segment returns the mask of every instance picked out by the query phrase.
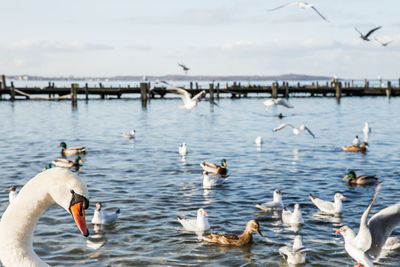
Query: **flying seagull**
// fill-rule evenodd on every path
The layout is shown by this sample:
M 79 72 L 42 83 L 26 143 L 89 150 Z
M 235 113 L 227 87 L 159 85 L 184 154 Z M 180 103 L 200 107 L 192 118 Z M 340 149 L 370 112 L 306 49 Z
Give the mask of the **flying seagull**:
M 314 138 L 315 138 L 315 136 L 311 131 L 309 128 L 304 125 L 302 125 L 298 128 L 295 127 L 289 123 L 284 123 L 273 129 L 274 132 L 281 130 L 287 127 L 288 126 L 292 128 L 293 128 L 293 133 L 296 135 L 300 134 L 301 132 L 306 131 Z
M 374 39 L 383 46 L 387 46 L 388 45 L 392 42 L 394 41 L 392 40 L 385 42 L 381 41 L 377 38 Z
M 366 34 L 365 35 L 362 33 L 356 28 L 354 29 L 360 34 L 360 38 L 366 41 L 370 41 L 371 40 L 367 38 L 375 31 L 381 28 L 383 26 L 378 26 L 380 27 L 377 27 L 371 30 Z
M 287 108 L 295 108 L 284 100 L 284 99 L 279 98 L 277 99 L 268 99 L 264 101 L 263 102 L 263 103 L 265 106 L 266 111 L 268 111 L 268 109 L 270 106 L 277 105 L 281 105 L 286 107 Z
M 305 2 L 299 1 L 293 1 L 295 2 L 290 2 L 272 9 L 271 9 L 267 11 L 272 11 L 288 6 L 296 5 L 301 8 L 305 9 L 306 8 L 311 8 L 323 19 L 329 22 L 329 20 L 325 17 L 316 9 L 314 5 Z
M 179 66 L 182 67 L 182 68 L 185 73 L 186 75 L 187 73 L 190 69 L 191 68 L 189 68 L 184 64 L 182 64 L 178 63 Z
M 185 90 L 181 88 L 173 87 L 167 87 L 166 90 L 179 95 L 182 99 L 184 103 L 184 104 L 182 107 L 188 110 L 190 110 L 197 106 L 198 102 L 199 104 L 199 99 L 206 95 L 206 91 L 204 90 L 197 94 L 193 97 L 191 97 L 190 93 Z

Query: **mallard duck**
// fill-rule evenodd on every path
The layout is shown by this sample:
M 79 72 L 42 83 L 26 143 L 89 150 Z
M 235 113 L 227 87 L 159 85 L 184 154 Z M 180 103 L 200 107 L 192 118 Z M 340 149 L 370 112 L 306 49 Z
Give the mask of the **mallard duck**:
M 349 179 L 348 182 L 349 184 L 356 185 L 372 185 L 377 183 L 378 182 L 378 178 L 374 175 L 364 175 L 356 176 L 355 172 L 354 171 L 350 171 L 343 179 L 344 180 Z
M 203 188 L 206 189 L 210 189 L 214 187 L 219 186 L 226 182 L 228 180 L 227 176 L 222 176 L 215 174 L 210 176 L 208 172 L 204 171 L 203 172 Z
M 282 210 L 284 206 L 282 201 L 281 192 L 280 190 L 276 189 L 275 189 L 273 193 L 273 201 L 268 202 L 261 204 L 254 205 L 264 211 L 267 211 Z
M 311 200 L 314 204 L 321 212 L 329 214 L 340 214 L 342 211 L 342 199 L 343 199 L 347 198 L 340 193 L 335 193 L 334 198 L 334 202 L 330 202 L 325 200 L 320 199 L 311 194 L 309 195 Z
M 204 171 L 205 171 L 211 174 L 219 174 L 223 176 L 227 175 L 227 167 L 226 169 L 227 164 L 225 159 L 222 159 L 221 162 L 221 166 L 216 164 L 206 162 L 200 163 L 200 164 Z
M 86 152 L 86 148 L 84 147 L 71 147 L 67 148 L 67 146 L 65 142 L 61 142 L 58 146 L 62 148 L 61 153 L 64 156 L 74 156 L 80 154 L 85 154 Z
M 120 209 L 117 209 L 115 212 L 111 213 L 104 213 L 103 209 L 102 211 L 102 206 L 100 202 L 97 202 L 96 204 L 96 208 L 94 212 L 94 214 L 92 220 L 91 219 L 92 224 L 111 224 L 115 222 L 118 217 L 120 213 Z
M 252 233 L 257 232 L 262 238 L 262 235 L 259 229 L 259 225 L 258 221 L 253 219 L 253 220 L 248 221 L 248 222 L 244 231 L 241 235 L 237 235 L 220 233 L 210 233 L 207 235 L 203 236 L 203 240 L 213 243 L 217 243 L 223 245 L 243 246 L 251 243 L 252 241 Z
M 200 208 L 197 212 L 197 217 L 194 219 L 187 219 L 179 217 L 177 217 L 177 219 L 182 225 L 185 230 L 189 231 L 202 232 L 206 231 L 210 229 L 210 226 L 207 217 L 206 218 L 207 213 L 204 209 Z
M 52 168 L 52 166 L 53 168 L 52 163 L 48 164 L 46 164 L 44 168 L 41 170 L 42 172 Z
M 53 165 L 57 167 L 67 168 L 70 169 L 73 167 L 79 168 L 80 167 L 80 163 L 84 162 L 83 161 L 80 156 L 77 156 L 73 161 L 66 159 L 60 159 L 60 158 L 55 161 L 52 162 Z
M 347 146 L 343 147 L 343 150 L 347 152 L 360 152 L 365 153 L 367 150 L 368 143 L 366 142 L 362 142 L 361 146 L 353 146 L 355 145 Z

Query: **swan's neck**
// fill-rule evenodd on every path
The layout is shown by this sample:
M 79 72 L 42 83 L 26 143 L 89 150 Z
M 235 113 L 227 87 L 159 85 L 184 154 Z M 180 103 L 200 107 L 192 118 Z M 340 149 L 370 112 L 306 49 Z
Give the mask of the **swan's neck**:
M 52 197 L 48 194 L 46 185 L 38 184 L 32 179 L 31 182 L 21 190 L 18 197 L 8 206 L 1 219 L 0 226 L 0 259 L 5 266 L 48 266 L 35 253 L 32 246 L 33 232 L 39 218 L 51 205 L 55 203 Z

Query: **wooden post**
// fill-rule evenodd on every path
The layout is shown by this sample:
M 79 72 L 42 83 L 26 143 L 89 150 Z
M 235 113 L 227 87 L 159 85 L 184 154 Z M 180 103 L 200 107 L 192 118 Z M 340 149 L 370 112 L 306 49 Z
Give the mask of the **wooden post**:
M 72 106 L 76 106 L 77 104 L 77 90 L 78 84 L 72 83 L 71 86 L 71 100 Z
M 209 85 L 209 99 L 212 104 L 214 101 L 214 85 L 215 84 L 211 83 Z
M 10 100 L 13 101 L 15 100 L 15 90 L 14 86 L 13 81 L 11 81 L 10 90 Z
M 289 89 L 288 82 L 284 82 L 285 94 L 285 98 L 288 99 L 289 97 Z
M 141 100 L 142 106 L 144 108 L 148 107 L 147 106 L 147 83 L 142 83 L 144 82 L 140 83 Z
M 220 86 L 219 82 L 218 84 L 217 82 L 217 99 L 219 100 Z
M 276 87 L 278 87 L 277 83 L 274 82 L 272 85 L 272 88 L 271 97 L 275 99 L 277 98 L 277 94 L 278 88 Z
M 87 103 L 88 100 L 88 83 L 85 83 L 85 97 Z
M 367 88 L 368 88 L 368 83 L 367 79 L 364 79 L 364 87 Z
M 190 89 L 193 89 L 193 82 L 190 82 Z
M 335 83 L 336 95 L 336 99 L 339 103 L 340 101 L 342 91 L 341 89 L 342 85 L 341 87 L 341 82 L 337 81 Z
M 6 79 L 5 75 L 1 75 L 1 89 L 6 89 Z M 399 78 L 399 82 L 400 84 L 400 80 Z
M 391 97 L 391 93 L 392 91 L 391 87 L 391 83 L 389 80 L 387 83 L 386 95 L 389 99 Z
M 378 81 L 379 79 L 379 88 L 382 88 L 382 79 L 379 75 Z
M 354 88 L 354 80 L 351 80 L 350 85 L 351 88 Z
M 198 83 L 196 81 L 195 86 L 196 87 L 194 88 L 199 89 Z

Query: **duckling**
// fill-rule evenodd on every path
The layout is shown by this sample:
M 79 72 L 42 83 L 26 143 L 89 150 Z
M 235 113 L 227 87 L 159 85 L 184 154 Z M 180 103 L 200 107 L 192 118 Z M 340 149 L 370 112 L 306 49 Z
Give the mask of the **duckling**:
M 281 192 L 280 190 L 276 189 L 275 189 L 273 193 L 273 201 L 267 202 L 268 203 L 258 204 L 254 205 L 264 211 L 267 211 L 282 210 L 284 206 L 282 201 Z
M 206 171 L 211 174 L 219 174 L 223 176 L 226 176 L 227 174 L 227 167 L 226 169 L 227 164 L 225 159 L 222 159 L 221 162 L 221 166 L 220 166 L 216 164 L 206 162 L 200 163 L 200 164 L 204 171 Z
M 207 217 L 206 218 L 207 213 L 204 209 L 200 208 L 197 212 L 197 218 L 195 219 L 187 219 L 179 217 L 177 218 L 180 223 L 181 223 L 185 230 L 198 232 L 202 232 L 206 231 L 210 229 L 210 226 Z
M 61 142 L 58 146 L 62 148 L 61 153 L 64 156 L 74 156 L 80 154 L 85 154 L 86 152 L 86 148 L 84 147 L 71 147 L 67 148 L 67 146 L 65 142 Z
M 179 146 L 178 150 L 180 155 L 182 156 L 186 156 L 187 152 L 187 147 L 185 142 L 184 142 Z
M 120 209 L 118 209 L 114 212 L 116 213 L 108 214 L 104 213 L 102 209 L 102 206 L 100 202 L 97 202 L 96 205 L 96 209 L 95 209 L 93 217 L 91 221 L 92 224 L 111 224 L 115 222 L 115 221 L 118 217 L 120 213 Z
M 262 238 L 262 235 L 259 229 L 259 224 L 257 220 L 251 219 L 253 220 L 248 221 L 248 222 L 244 231 L 241 235 L 237 235 L 220 233 L 209 233 L 208 235 L 204 236 L 203 235 L 203 240 L 213 243 L 217 243 L 222 245 L 243 246 L 252 243 L 252 233 L 257 232 Z
M 361 146 L 357 146 L 351 145 L 353 146 L 347 146 L 343 147 L 343 150 L 347 152 L 358 152 L 365 153 L 367 150 L 368 143 L 366 142 L 362 142 Z
M 304 223 L 300 209 L 300 207 L 298 203 L 297 202 L 294 206 L 294 209 L 292 213 L 291 211 L 284 209 L 282 211 L 282 222 L 285 224 L 302 224 Z
M 356 176 L 355 172 L 354 171 L 350 171 L 343 179 L 344 180 L 349 179 L 348 182 L 349 184 L 356 185 L 372 185 L 377 183 L 378 182 L 378 178 L 374 175 L 364 175 Z
M 66 159 L 60 159 L 60 158 L 55 161 L 52 162 L 53 165 L 57 167 L 66 168 L 70 169 L 73 167 L 78 168 L 80 167 L 80 163 L 84 162 L 83 161 L 80 156 L 77 156 L 73 161 Z
M 9 187 L 8 192 L 9 190 L 9 203 L 11 204 L 12 201 L 17 197 L 18 193 L 16 191 L 17 186 L 16 185 L 12 185 L 14 186 Z

